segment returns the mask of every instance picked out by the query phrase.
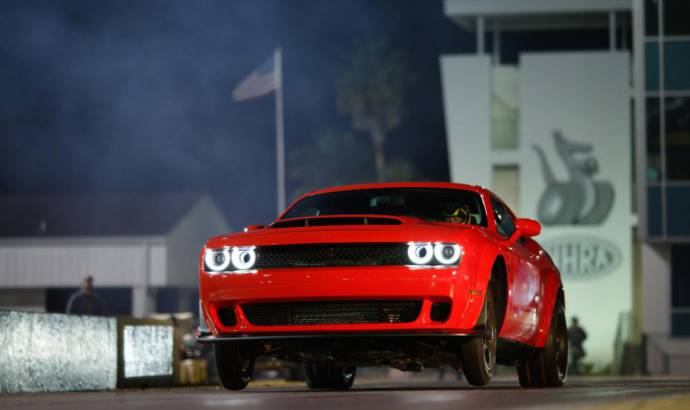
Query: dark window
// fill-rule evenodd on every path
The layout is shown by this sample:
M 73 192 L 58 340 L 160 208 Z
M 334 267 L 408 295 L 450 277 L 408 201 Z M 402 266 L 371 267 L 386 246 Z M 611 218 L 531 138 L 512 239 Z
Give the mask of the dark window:
M 100 300 L 105 315 L 113 316 L 124 315 L 129 316 L 132 312 L 132 292 L 131 288 L 123 287 L 101 287 L 95 286 L 94 292 Z M 70 297 L 73 293 L 79 290 L 79 288 L 50 288 L 46 290 L 46 312 L 55 313 L 65 313 L 67 304 Z
M 661 177 L 660 136 L 661 132 L 660 127 L 660 109 L 659 98 L 647 98 L 646 102 L 647 148 L 647 166 L 646 173 L 648 181 L 659 181 Z
M 677 336 L 690 336 L 690 305 L 690 260 L 687 255 L 690 255 L 690 246 L 686 245 L 677 245 L 671 247 L 671 277 L 672 309 L 671 326 L 672 335 Z
M 690 185 L 669 185 L 666 189 L 667 228 L 667 236 L 673 236 L 690 237 L 690 214 L 687 209 L 690 209 Z M 686 254 L 686 259 L 690 254 Z
M 672 336 L 681 337 L 685 337 L 690 336 L 690 312 L 680 311 L 672 312 L 671 319 L 671 332 Z
M 283 218 L 290 218 L 333 215 L 352 215 L 363 214 L 405 216 L 415 217 L 433 222 L 440 222 L 463 223 L 475 225 L 486 226 L 486 215 L 479 193 L 458 189 L 412 188 L 383 188 L 381 189 L 366 189 L 335 192 L 306 197 L 289 209 Z
M 672 282 L 671 286 L 672 298 L 672 308 L 690 308 L 690 257 L 690 245 L 675 245 L 671 247 L 671 264 Z
M 690 14 L 690 1 L 686 0 L 664 0 L 663 4 L 664 26 L 664 31 L 665 35 L 686 35 L 690 34 L 690 26 L 689 22 Z
M 690 97 L 670 97 L 665 99 L 665 138 L 666 150 L 667 178 L 673 180 L 690 180 L 690 164 L 688 160 L 690 157 Z
M 645 44 L 645 82 L 647 91 L 659 91 L 659 50 L 658 41 L 647 41 Z
M 192 312 L 196 315 L 198 312 L 199 293 L 197 288 L 157 288 L 155 292 L 155 300 L 156 312 L 163 313 Z
M 645 22 L 645 32 L 647 36 L 656 36 L 658 33 L 658 0 L 644 0 Z
M 492 198 L 492 204 L 493 212 L 496 223 L 497 229 L 500 234 L 505 237 L 510 237 L 516 229 L 513 216 L 501 202 L 494 198 Z
M 658 186 L 647 187 L 647 211 L 648 235 L 651 237 L 658 237 L 663 235 L 662 228 L 662 217 L 661 188 Z
M 665 90 L 680 91 L 686 91 L 690 90 L 690 62 L 690 41 L 664 41 L 664 86 Z M 686 17 L 688 20 L 686 25 L 690 26 L 690 13 Z

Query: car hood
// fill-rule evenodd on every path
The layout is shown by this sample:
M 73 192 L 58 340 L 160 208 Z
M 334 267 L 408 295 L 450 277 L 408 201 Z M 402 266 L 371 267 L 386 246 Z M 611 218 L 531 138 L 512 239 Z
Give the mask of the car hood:
M 475 226 L 445 223 L 432 223 L 420 221 L 413 222 L 407 221 L 399 225 L 356 225 L 316 226 L 281 228 L 272 227 L 220 236 L 210 239 L 205 246 L 212 248 L 231 246 L 262 246 L 315 243 L 321 244 L 330 243 L 376 243 L 415 242 L 452 242 L 462 244 L 473 238 L 484 236 L 483 228 Z

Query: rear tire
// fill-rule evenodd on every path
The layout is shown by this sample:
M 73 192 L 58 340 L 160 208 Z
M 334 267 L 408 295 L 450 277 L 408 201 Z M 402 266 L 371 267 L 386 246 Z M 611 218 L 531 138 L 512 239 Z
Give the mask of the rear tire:
M 487 289 L 484 308 L 485 310 L 485 335 L 480 338 L 474 338 L 463 343 L 462 346 L 462 364 L 463 372 L 469 383 L 474 386 L 483 386 L 489 383 L 494 374 L 496 365 L 496 353 L 498 329 L 497 326 L 495 297 L 494 287 L 490 285 Z
M 564 385 L 567 375 L 568 353 L 567 326 L 566 323 L 564 304 L 560 296 L 556 303 L 546 346 L 527 361 L 521 363 L 518 367 L 518 373 L 520 385 L 525 388 L 560 387 Z
M 245 388 L 251 379 L 254 370 L 255 356 L 251 346 L 246 343 L 233 342 L 231 343 L 218 343 L 214 345 L 215 351 L 216 363 L 220 382 L 223 387 L 230 390 L 241 390 Z
M 356 374 L 356 367 L 350 367 L 329 366 L 313 364 L 304 364 L 304 371 L 305 379 L 307 386 L 311 389 L 329 389 L 346 390 L 352 387 Z

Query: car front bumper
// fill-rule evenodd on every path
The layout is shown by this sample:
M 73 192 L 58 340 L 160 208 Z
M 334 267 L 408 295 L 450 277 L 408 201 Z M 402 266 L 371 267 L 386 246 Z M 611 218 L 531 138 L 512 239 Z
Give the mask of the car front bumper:
M 349 335 L 472 335 L 478 332 L 476 325 L 484 300 L 483 290 L 473 289 L 471 277 L 458 267 L 432 267 L 379 266 L 375 267 L 334 267 L 265 269 L 250 273 L 208 274 L 202 271 L 200 275 L 200 289 L 201 305 L 207 332 L 201 335 L 200 341 L 225 341 L 247 339 Z M 241 306 L 250 303 L 325 301 L 344 301 L 382 300 L 415 300 L 421 302 L 421 311 L 414 321 L 400 323 L 367 323 L 288 325 L 258 325 L 250 323 Z M 431 319 L 432 304 L 441 302 L 450 303 L 451 312 L 445 321 L 436 321 Z M 233 309 L 236 320 L 235 325 L 227 326 L 222 323 L 218 313 L 220 309 Z

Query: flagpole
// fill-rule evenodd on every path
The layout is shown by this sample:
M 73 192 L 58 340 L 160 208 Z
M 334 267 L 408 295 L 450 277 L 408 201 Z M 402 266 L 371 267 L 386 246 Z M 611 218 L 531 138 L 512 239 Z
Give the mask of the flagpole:
M 285 162 L 284 129 L 283 102 L 282 67 L 282 53 L 281 48 L 277 48 L 274 55 L 275 61 L 275 75 L 276 89 L 275 93 L 276 117 L 276 166 L 277 188 L 277 214 L 280 215 L 285 208 L 286 195 L 285 192 Z

